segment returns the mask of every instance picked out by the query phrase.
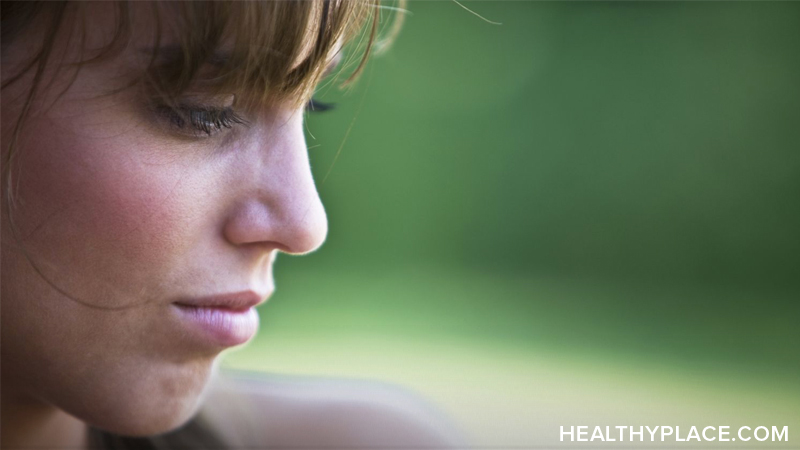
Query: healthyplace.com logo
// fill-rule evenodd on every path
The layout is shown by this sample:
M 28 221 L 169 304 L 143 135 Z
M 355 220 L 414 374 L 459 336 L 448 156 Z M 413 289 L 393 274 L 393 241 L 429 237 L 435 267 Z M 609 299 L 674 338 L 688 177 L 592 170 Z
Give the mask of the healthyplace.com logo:
M 648 426 L 639 426 L 637 431 L 634 426 L 607 426 L 603 428 L 596 426 L 590 431 L 591 426 L 572 426 L 567 429 L 560 425 L 560 441 L 579 442 L 628 442 L 662 441 L 686 442 L 715 441 L 721 442 L 736 441 L 749 441 L 753 439 L 760 442 L 769 440 L 789 442 L 788 425 L 780 428 L 771 425 L 771 429 L 765 426 L 758 426 L 754 428 L 743 426 L 734 431 L 730 426 L 709 426 L 701 427 L 691 426 L 686 434 L 683 434 L 679 426 L 656 426 L 652 428 Z

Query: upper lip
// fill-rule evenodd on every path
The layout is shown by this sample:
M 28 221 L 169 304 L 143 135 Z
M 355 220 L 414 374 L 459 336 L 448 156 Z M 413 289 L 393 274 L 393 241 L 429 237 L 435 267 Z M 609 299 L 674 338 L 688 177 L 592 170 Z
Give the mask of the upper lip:
M 240 310 L 246 310 L 262 303 L 269 297 L 269 293 L 260 294 L 253 290 L 245 290 L 243 291 L 190 298 L 182 298 L 174 303 L 181 306 L 216 308 L 226 309 L 239 311 Z

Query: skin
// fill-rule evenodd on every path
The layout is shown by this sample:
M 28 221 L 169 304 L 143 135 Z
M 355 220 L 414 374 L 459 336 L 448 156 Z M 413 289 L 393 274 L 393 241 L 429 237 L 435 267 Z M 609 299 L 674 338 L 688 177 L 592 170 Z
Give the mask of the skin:
M 17 205 L 11 212 L 4 202 L 2 213 L 2 447 L 9 448 L 32 446 L 83 447 L 86 423 L 125 435 L 150 435 L 170 430 L 185 422 L 199 409 L 221 349 L 181 334 L 172 303 L 180 298 L 252 290 L 265 298 L 273 291 L 272 266 L 277 252 L 304 254 L 321 246 L 327 233 L 326 217 L 311 175 L 303 132 L 303 109 L 278 104 L 265 106 L 247 116 L 249 123 L 203 138 L 188 136 L 145 107 L 137 90 L 129 89 L 110 95 L 97 95 L 119 86 L 120 74 L 136 66 L 135 52 L 131 48 L 115 59 L 82 68 L 69 88 L 59 96 L 70 76 L 47 74 L 54 82 L 39 99 L 18 143 L 18 156 L 11 176 Z M 32 81 L 28 76 L 2 92 L 2 151 L 6 150 L 13 119 L 19 115 L 22 95 Z M 3 78 L 24 60 L 27 50 L 22 43 L 3 52 Z M 109 30 L 91 31 L 88 45 L 99 44 Z M 56 49 L 68 61 L 78 58 L 75 48 Z M 229 98 L 214 98 L 202 100 L 221 107 Z

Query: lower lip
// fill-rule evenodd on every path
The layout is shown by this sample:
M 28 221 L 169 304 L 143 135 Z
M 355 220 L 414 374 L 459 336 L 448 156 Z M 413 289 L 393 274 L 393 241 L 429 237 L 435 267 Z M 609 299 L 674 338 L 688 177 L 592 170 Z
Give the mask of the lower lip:
M 237 310 L 209 307 L 199 307 L 175 304 L 179 316 L 188 326 L 193 336 L 214 346 L 229 347 L 243 344 L 253 338 L 259 326 L 259 317 L 257 311 L 253 307 L 243 310 Z

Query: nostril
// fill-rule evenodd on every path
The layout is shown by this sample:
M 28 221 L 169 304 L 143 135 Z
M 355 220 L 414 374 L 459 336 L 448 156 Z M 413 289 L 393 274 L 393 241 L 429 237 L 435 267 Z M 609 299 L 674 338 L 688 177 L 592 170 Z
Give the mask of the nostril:
M 249 201 L 242 204 L 236 205 L 226 218 L 223 228 L 223 235 L 228 242 L 237 246 L 271 241 L 277 236 L 272 226 L 268 208 L 254 201 Z

